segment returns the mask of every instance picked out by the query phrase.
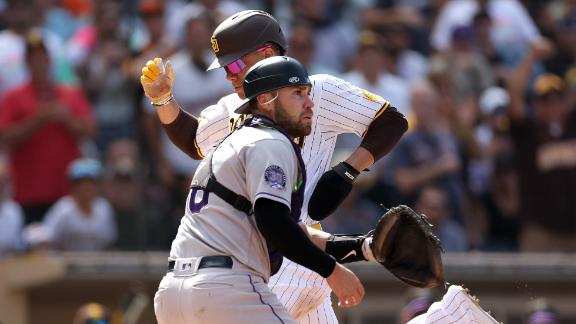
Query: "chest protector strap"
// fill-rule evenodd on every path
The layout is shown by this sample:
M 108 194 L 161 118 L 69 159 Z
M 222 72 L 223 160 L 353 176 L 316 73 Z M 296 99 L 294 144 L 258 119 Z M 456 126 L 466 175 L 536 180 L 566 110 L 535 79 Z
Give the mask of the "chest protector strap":
M 249 215 L 253 215 L 253 210 L 252 203 L 245 197 L 234 192 L 218 182 L 215 177 L 211 171 L 210 173 L 210 177 L 207 182 L 205 189 L 206 191 L 214 193 L 217 196 L 231 205 L 236 209 L 241 211 Z
M 253 207 L 251 202 L 243 196 L 234 192 L 218 182 L 212 170 L 212 160 L 213 154 L 211 154 L 209 158 L 209 178 L 204 188 L 203 189 L 214 194 L 231 205 L 236 209 L 245 213 L 249 216 L 253 214 Z M 303 202 L 303 197 L 306 179 L 306 173 L 304 163 L 300 152 L 300 148 L 291 140 L 294 149 L 298 160 L 300 184 L 292 196 L 292 207 L 291 205 L 292 216 L 297 222 L 300 212 Z M 246 119 L 242 125 L 242 126 L 253 127 L 264 127 L 273 128 L 281 133 L 290 139 L 290 137 L 272 121 L 265 117 L 261 116 Z

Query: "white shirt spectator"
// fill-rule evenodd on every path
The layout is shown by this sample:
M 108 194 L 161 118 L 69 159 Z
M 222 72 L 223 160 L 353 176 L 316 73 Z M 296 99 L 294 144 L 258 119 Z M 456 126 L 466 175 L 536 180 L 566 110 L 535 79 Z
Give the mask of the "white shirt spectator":
M 427 75 L 428 71 L 428 59 L 423 55 L 416 51 L 412 50 L 406 50 L 399 54 L 397 61 L 397 74 L 403 79 L 410 82 L 418 80 L 425 79 Z
M 92 204 L 92 211 L 90 215 L 84 214 L 70 196 L 65 196 L 56 202 L 47 213 L 44 219 L 43 223 L 47 236 L 47 241 L 63 250 L 72 251 L 96 251 L 101 250 L 113 243 L 116 238 L 116 228 L 114 220 L 114 213 L 110 204 L 105 198 L 97 197 Z
M 11 252 L 19 251 L 23 249 L 22 231 L 24 220 L 23 212 L 20 206 L 14 201 L 9 199 L 0 202 L 0 257 Z
M 386 98 L 396 109 L 405 115 L 408 115 L 410 108 L 410 87 L 408 82 L 396 76 L 389 73 L 382 73 L 379 78 L 377 84 L 372 84 L 368 83 L 361 73 L 357 71 L 351 71 L 343 75 L 343 78 L 349 82 L 358 86 L 359 87 Z
M 539 36 L 539 31 L 527 12 L 520 2 L 516 0 L 488 0 L 487 10 L 493 22 L 491 34 L 492 41 L 496 48 L 503 49 L 512 46 L 522 47 L 523 48 Z M 449 48 L 451 44 L 451 37 L 453 28 L 464 25 L 471 25 L 474 16 L 479 10 L 478 0 L 450 0 L 443 8 L 440 13 L 433 28 L 431 35 L 431 43 L 434 48 L 438 50 L 445 50 Z

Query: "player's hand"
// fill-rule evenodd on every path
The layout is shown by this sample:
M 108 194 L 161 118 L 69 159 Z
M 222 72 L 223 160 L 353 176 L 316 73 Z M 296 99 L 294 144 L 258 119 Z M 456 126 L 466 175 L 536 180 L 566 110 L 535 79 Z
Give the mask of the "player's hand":
M 172 91 L 174 80 L 174 73 L 170 61 L 165 62 L 160 58 L 157 57 L 152 60 L 149 60 L 142 69 L 140 80 L 146 96 L 155 104 L 168 100 L 172 95 Z
M 314 220 L 319 221 L 332 214 L 348 195 L 352 189 L 353 183 L 359 174 L 361 173 L 345 162 L 341 162 L 330 170 L 323 174 L 316 186 L 310 199 L 308 206 L 308 215 Z
M 365 292 L 363 285 L 353 272 L 349 270 L 340 264 L 337 263 L 331 275 L 326 279 L 328 284 L 338 299 L 338 307 L 352 307 L 358 305 L 363 299 Z

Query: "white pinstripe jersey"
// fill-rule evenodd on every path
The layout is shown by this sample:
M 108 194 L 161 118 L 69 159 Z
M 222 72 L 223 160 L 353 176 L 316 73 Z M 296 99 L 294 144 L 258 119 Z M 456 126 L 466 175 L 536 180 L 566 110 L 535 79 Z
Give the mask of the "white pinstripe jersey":
M 317 223 L 309 218 L 307 212 L 308 201 L 316 184 L 323 173 L 330 167 L 330 163 L 338 134 L 353 133 L 362 136 L 374 118 L 382 113 L 390 105 L 385 99 L 353 85 L 341 79 L 328 75 L 322 74 L 310 76 L 312 87 L 310 96 L 314 104 L 313 110 L 314 114 L 311 133 L 304 138 L 304 144 L 302 148 L 302 156 L 306 166 L 307 176 L 307 182 L 301 220 L 308 225 Z M 204 109 L 200 116 L 196 139 L 197 149 L 205 156 L 232 130 L 237 123 L 240 116 L 233 111 L 244 102 L 234 93 L 220 99 L 217 104 Z

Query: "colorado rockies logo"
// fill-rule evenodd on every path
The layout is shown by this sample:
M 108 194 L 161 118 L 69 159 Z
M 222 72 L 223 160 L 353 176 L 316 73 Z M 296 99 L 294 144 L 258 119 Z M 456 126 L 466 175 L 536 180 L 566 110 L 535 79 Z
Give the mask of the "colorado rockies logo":
M 276 165 L 271 165 L 266 168 L 264 175 L 265 182 L 272 188 L 280 190 L 284 190 L 286 186 L 286 176 L 282 168 Z
M 214 53 L 218 53 L 219 51 L 219 47 L 216 37 L 213 35 L 211 38 L 211 46 L 214 52 Z

